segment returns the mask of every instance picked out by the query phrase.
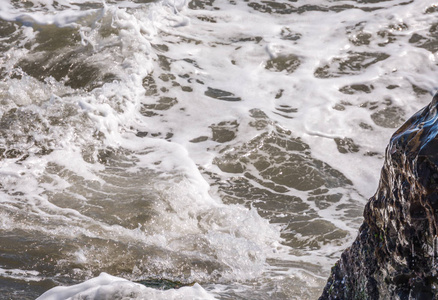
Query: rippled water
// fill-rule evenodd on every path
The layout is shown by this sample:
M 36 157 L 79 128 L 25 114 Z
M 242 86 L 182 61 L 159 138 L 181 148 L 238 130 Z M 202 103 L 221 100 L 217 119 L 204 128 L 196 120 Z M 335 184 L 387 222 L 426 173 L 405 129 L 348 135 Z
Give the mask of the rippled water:
M 387 141 L 394 130 L 416 111 L 429 102 L 436 88 L 438 38 L 436 18 L 438 11 L 435 1 L 319 1 L 211 0 L 171 1 L 0 0 L 0 293 L 4 299 L 34 299 L 54 286 L 78 284 L 94 277 L 91 285 L 108 297 L 116 299 L 123 292 L 129 298 L 155 297 L 167 300 L 173 292 L 184 298 L 251 299 L 317 299 L 333 264 L 355 237 L 366 201 L 375 191 Z M 61 300 L 71 289 L 50 291 Z M 98 297 L 81 284 L 82 297 Z M 102 271 L 117 277 L 97 277 Z

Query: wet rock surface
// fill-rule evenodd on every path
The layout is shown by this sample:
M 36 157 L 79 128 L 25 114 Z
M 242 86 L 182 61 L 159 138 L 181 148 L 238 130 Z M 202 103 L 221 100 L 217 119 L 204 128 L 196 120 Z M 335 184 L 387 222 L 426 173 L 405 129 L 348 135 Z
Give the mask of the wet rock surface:
M 436 94 L 431 103 L 413 116 L 399 129 L 394 133 L 386 150 L 386 156 L 378 189 L 374 196 L 368 202 L 364 211 L 364 221 L 352 246 L 346 250 L 332 269 L 331 274 L 319 300 L 330 299 L 438 299 L 438 277 L 437 273 L 438 261 L 437 252 L 438 238 L 438 117 L 437 112 L 438 98 Z

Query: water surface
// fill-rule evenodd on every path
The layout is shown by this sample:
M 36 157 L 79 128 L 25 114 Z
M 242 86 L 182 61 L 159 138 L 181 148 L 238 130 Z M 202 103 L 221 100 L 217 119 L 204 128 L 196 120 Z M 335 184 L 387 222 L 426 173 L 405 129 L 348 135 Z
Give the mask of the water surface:
M 121 291 L 133 299 L 152 295 L 166 300 L 172 292 L 186 298 L 247 299 L 317 299 L 333 264 L 355 237 L 366 201 L 376 189 L 386 144 L 392 132 L 416 111 L 429 102 L 436 89 L 437 60 L 437 8 L 433 1 L 294 1 L 234 0 L 150 1 L 36 0 L 28 1 L 0 0 L 0 292 L 8 299 L 34 299 L 54 286 L 77 284 L 88 280 L 110 298 L 121 297 Z M 59 289 L 53 292 L 61 300 L 68 292 Z M 82 286 L 83 297 L 97 295 Z

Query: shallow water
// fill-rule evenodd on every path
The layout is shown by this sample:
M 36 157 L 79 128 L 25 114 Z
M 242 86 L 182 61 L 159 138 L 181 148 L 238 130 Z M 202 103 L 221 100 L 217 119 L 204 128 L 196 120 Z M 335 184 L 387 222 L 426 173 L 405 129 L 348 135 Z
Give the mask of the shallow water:
M 431 1 L 235 1 L 231 0 L 153 1 L 103 1 L 0 0 L 0 292 L 7 299 L 34 299 L 54 286 L 78 284 L 94 277 L 92 285 L 102 287 L 98 292 L 116 299 L 118 291 L 132 292 L 130 298 L 155 297 L 166 299 L 171 294 L 146 288 L 185 288 L 174 292 L 187 298 L 211 296 L 220 299 L 317 299 L 333 264 L 355 237 L 366 201 L 376 188 L 388 138 L 409 116 L 429 102 L 436 89 L 437 60 L 437 6 Z M 58 289 L 50 292 L 61 300 L 71 291 Z M 81 285 L 82 297 L 98 295 Z M 97 277 L 102 271 L 130 281 L 121 281 L 105 275 Z

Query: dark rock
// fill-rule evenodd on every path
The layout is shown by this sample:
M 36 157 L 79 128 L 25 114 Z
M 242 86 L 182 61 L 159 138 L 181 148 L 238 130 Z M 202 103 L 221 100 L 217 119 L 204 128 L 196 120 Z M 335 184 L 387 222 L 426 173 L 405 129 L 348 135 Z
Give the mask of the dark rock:
M 438 237 L 438 119 L 437 111 L 438 97 L 436 94 L 431 103 L 413 116 L 394 133 L 386 150 L 386 156 L 377 193 L 367 203 L 364 212 L 364 221 L 352 246 L 344 251 L 340 259 L 334 266 L 320 299 L 438 299 L 438 277 L 437 273 L 438 261 L 437 253 Z

